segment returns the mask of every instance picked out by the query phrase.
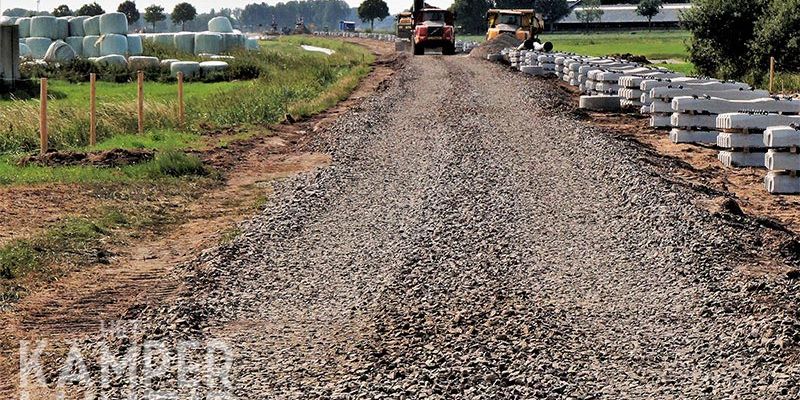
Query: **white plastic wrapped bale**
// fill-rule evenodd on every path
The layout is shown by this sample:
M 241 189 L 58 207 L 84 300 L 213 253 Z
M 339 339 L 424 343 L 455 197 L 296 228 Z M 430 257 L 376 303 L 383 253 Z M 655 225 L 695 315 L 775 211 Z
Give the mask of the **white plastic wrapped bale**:
M 76 37 L 82 37 L 86 35 L 84 28 L 84 21 L 89 17 L 85 16 L 77 16 L 69 20 L 69 36 Z
M 28 37 L 25 42 L 30 49 L 32 53 L 32 57 L 38 59 L 43 59 L 52 41 L 50 38 L 40 37 Z
M 83 25 L 84 31 L 85 36 L 100 36 L 99 16 L 93 16 L 87 18 L 83 21 Z
M 171 64 L 177 62 L 181 61 L 180 60 L 174 59 L 163 59 L 165 60 L 161 60 L 160 64 L 162 68 L 170 68 Z
M 191 32 L 181 32 L 175 34 L 174 39 L 174 46 L 179 52 L 190 54 L 194 54 L 194 50 L 195 34 Z
M 172 77 L 177 76 L 178 72 L 183 72 L 184 76 L 188 78 L 194 77 L 200 74 L 200 63 L 196 62 L 188 61 L 179 61 L 177 62 L 172 62 L 170 66 L 170 70 Z
M 252 51 L 258 51 L 260 48 L 259 44 L 257 39 L 253 38 L 247 38 L 246 41 L 246 49 Z
M 127 45 L 127 39 L 125 36 L 117 34 L 105 34 L 100 37 L 100 56 L 115 55 L 126 55 L 128 50 Z
M 122 12 L 113 12 L 111 13 L 106 13 L 99 16 L 99 30 L 101 35 L 115 34 L 124 35 L 128 33 L 128 28 L 127 17 Z
M 143 70 L 149 68 L 153 68 L 160 67 L 160 62 L 157 57 L 141 56 L 129 56 L 128 59 L 128 65 L 131 70 Z
M 95 35 L 90 35 L 83 38 L 82 50 L 84 58 L 99 57 L 100 55 L 100 45 L 99 41 L 100 37 Z
M 56 19 L 57 27 L 57 36 L 53 39 L 65 40 L 69 35 L 69 22 L 72 17 L 60 17 Z
M 228 52 L 243 48 L 242 38 L 244 37 L 240 34 L 232 33 L 222 33 L 222 41 L 223 45 L 222 47 L 224 52 Z
M 215 17 L 211 19 L 208 23 L 208 29 L 210 32 L 223 33 L 233 33 L 233 28 L 230 19 L 224 16 L 218 16 L 220 17 Z
M 32 58 L 32 53 L 30 47 L 26 45 L 28 44 L 23 43 L 19 43 L 19 54 L 21 58 Z
M 221 61 L 206 61 L 199 64 L 200 69 L 202 74 L 205 75 L 218 71 L 222 71 L 228 68 L 228 63 Z
M 175 34 L 171 33 L 161 33 L 154 36 L 154 43 L 163 46 L 170 47 L 170 48 L 174 47 L 174 42 Z
M 212 54 L 219 54 L 222 49 L 222 36 L 218 33 L 202 32 L 196 34 L 194 48 L 195 54 L 207 53 Z
M 65 42 L 73 49 L 77 56 L 82 57 L 84 53 L 83 52 L 83 37 L 72 36 L 65 38 Z
M 52 16 L 33 16 L 30 21 L 30 37 L 40 37 L 53 39 L 58 37 L 58 28 L 57 19 Z
M 19 34 L 20 38 L 25 38 L 30 37 L 30 18 L 20 18 L 15 21 L 15 24 L 19 26 Z
M 77 55 L 72 47 L 65 42 L 60 40 L 58 40 L 51 43 L 45 55 L 44 60 L 48 62 L 64 62 L 69 61 L 75 59 Z
M 5 16 L 0 16 L 0 25 L 15 25 L 18 18 L 17 17 Z
M 128 54 L 132 56 L 138 56 L 143 54 L 143 43 L 141 35 L 128 35 L 127 38 Z
M 99 57 L 94 61 L 99 65 L 127 67 L 127 61 L 124 56 L 117 54 L 113 55 L 110 55 Z

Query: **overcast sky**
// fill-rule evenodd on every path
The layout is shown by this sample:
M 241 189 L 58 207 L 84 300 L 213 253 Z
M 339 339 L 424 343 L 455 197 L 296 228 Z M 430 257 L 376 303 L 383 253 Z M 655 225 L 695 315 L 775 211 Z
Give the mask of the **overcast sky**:
M 141 12 L 148 5 L 157 4 L 162 6 L 168 11 L 172 9 L 175 4 L 185 1 L 192 3 L 198 10 L 198 12 L 206 12 L 212 8 L 218 9 L 222 7 L 232 8 L 243 7 L 247 4 L 256 2 L 260 3 L 264 0 L 228 0 L 224 1 L 212 0 L 135 0 Z M 66 4 L 73 10 L 84 4 L 96 0 L 40 0 L 40 10 L 52 11 L 56 7 L 62 4 Z M 0 9 L 18 8 L 36 9 L 36 0 L 0 0 Z M 391 13 L 396 13 L 410 7 L 412 0 L 386 0 Z M 117 6 L 124 0 L 97 0 L 104 10 L 109 11 L 116 10 Z M 427 0 L 428 3 L 434 5 L 442 7 L 448 7 L 452 2 L 452 0 Z M 352 7 L 357 7 L 361 0 L 346 0 Z M 269 4 L 274 4 L 278 2 L 277 0 L 265 1 Z

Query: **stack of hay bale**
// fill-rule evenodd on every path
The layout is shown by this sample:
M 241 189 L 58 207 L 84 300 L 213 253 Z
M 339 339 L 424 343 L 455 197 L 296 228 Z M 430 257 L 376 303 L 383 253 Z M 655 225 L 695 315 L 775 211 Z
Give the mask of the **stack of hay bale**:
M 217 55 L 241 49 L 254 50 L 259 50 L 258 40 L 248 38 L 240 31 L 234 29 L 229 18 L 222 16 L 211 18 L 208 24 L 208 30 L 203 32 L 156 33 L 143 35 L 145 39 L 160 45 L 173 47 L 183 53 L 198 55 Z

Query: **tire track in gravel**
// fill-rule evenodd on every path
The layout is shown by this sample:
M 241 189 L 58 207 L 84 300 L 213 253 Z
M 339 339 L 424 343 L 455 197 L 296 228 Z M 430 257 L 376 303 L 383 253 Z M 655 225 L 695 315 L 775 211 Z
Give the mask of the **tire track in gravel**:
M 698 205 L 710 196 L 660 176 L 670 172 L 641 160 L 636 146 L 616 140 L 552 104 L 553 82 L 528 78 L 470 57 L 415 57 L 389 86 L 335 121 L 315 150 L 332 154 L 331 165 L 277 187 L 275 198 L 260 215 L 242 227 L 243 234 L 231 243 L 203 254 L 186 275 L 188 292 L 177 306 L 145 316 L 144 328 L 170 338 L 217 338 L 236 345 L 233 376 L 238 398 L 639 398 L 796 398 L 798 394 L 796 286 L 775 274 L 752 275 L 753 266 L 775 267 L 786 261 L 768 254 L 784 236 L 743 217 L 713 214 Z

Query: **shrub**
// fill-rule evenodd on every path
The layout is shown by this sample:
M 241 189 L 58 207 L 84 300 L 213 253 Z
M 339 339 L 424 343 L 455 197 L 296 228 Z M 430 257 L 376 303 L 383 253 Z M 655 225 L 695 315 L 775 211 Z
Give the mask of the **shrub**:
M 176 150 L 168 150 L 158 154 L 151 164 L 151 175 L 155 177 L 162 176 L 166 176 L 177 177 L 193 175 L 198 176 L 207 176 L 209 172 L 198 157 Z
M 683 17 L 684 26 L 693 34 L 689 48 L 690 59 L 701 74 L 726 78 L 737 78 L 743 76 L 748 70 L 751 65 L 750 42 L 754 36 L 757 28 L 757 21 L 767 7 L 769 0 L 695 0 L 693 8 L 686 12 Z
M 757 21 L 758 28 L 753 39 L 750 43 L 750 49 L 753 55 L 752 67 L 759 71 L 768 70 L 770 57 L 774 56 L 782 71 L 790 71 L 795 72 L 800 71 L 800 28 L 800 0 L 773 0 L 767 10 Z

